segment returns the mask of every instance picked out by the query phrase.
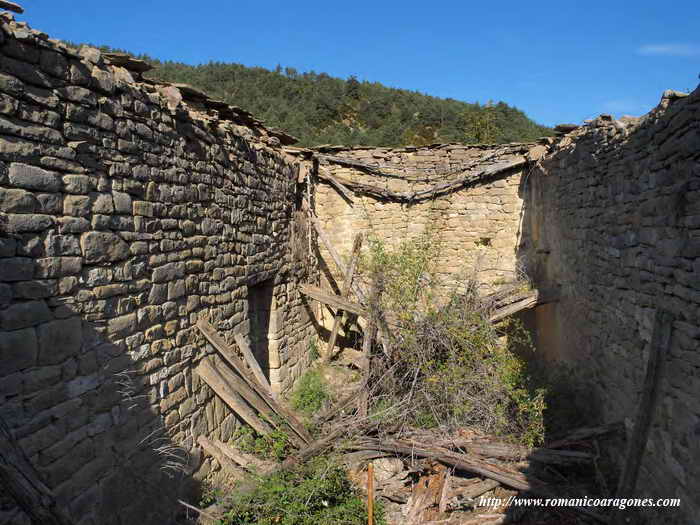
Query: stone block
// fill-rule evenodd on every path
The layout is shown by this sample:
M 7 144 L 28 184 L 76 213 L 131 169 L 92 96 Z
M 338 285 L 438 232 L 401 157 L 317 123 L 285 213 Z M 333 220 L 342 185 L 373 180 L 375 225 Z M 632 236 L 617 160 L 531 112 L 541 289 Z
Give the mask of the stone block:
M 90 215 L 91 211 L 91 201 L 90 197 L 83 195 L 65 195 L 63 203 L 63 214 L 67 216 L 86 217 Z
M 50 321 L 53 317 L 44 300 L 26 301 L 13 304 L 4 310 L 0 311 L 0 327 L 4 330 L 16 330 L 38 325 L 45 322 Z
M 111 262 L 126 259 L 129 254 L 129 246 L 118 235 L 108 232 L 95 231 L 86 233 L 81 236 L 81 246 L 86 263 L 90 264 L 102 262 Z
M 8 176 L 10 184 L 14 187 L 47 192 L 57 192 L 61 190 L 62 182 L 58 174 L 37 167 L 15 162 L 10 165 Z
M 16 254 L 17 246 L 17 242 L 14 238 L 4 237 L 0 237 L 0 257 L 11 257 Z
M 33 214 L 8 214 L 6 215 L 8 231 L 16 233 L 28 233 L 41 232 L 53 226 L 54 220 L 52 216 L 31 213 Z
M 0 264 L 0 281 L 8 282 L 29 280 L 33 278 L 34 270 L 34 261 L 30 258 L 20 257 L 4 258 Z
M 137 314 L 132 313 L 109 320 L 107 330 L 109 336 L 114 339 L 121 339 L 135 333 L 137 326 Z
M 7 213 L 34 213 L 38 207 L 38 202 L 32 193 L 21 189 L 10 189 L 0 188 L 0 211 Z
M 82 257 L 49 257 L 47 258 L 41 258 L 36 260 L 35 277 L 40 279 L 55 278 L 79 274 L 82 269 Z
M 82 321 L 78 316 L 73 318 L 58 320 L 40 325 L 37 329 L 39 344 L 39 363 L 44 365 L 61 363 L 70 357 L 76 356 L 80 354 L 82 343 Z
M 16 283 L 13 287 L 13 292 L 15 297 L 21 299 L 41 299 L 51 297 L 56 294 L 57 288 L 58 288 L 56 280 L 35 280 L 33 281 L 25 281 Z
M 38 355 L 38 344 L 35 328 L 26 328 L 21 330 L 7 331 L 0 332 L 0 361 L 2 361 L 2 375 L 8 375 L 17 371 L 36 366 Z

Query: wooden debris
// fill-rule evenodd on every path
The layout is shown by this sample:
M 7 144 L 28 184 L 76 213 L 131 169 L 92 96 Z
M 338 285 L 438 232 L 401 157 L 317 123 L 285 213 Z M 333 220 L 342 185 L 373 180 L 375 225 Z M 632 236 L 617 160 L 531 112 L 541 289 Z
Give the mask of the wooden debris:
M 4 0 L 0 0 L 0 9 L 3 9 L 11 11 L 20 14 L 24 13 L 24 9 L 19 5 L 13 2 L 11 2 Z
M 448 193 L 479 182 L 491 179 L 496 176 L 526 165 L 529 161 L 524 157 L 520 157 L 515 160 L 499 163 L 479 171 L 451 181 L 436 184 L 427 189 L 407 192 L 394 192 L 379 186 L 356 182 L 335 176 L 333 182 L 329 181 L 328 175 L 319 171 L 318 178 L 332 184 L 340 184 L 356 193 L 368 195 L 379 200 L 413 203 L 434 198 L 443 194 Z
M 347 274 L 347 269 L 328 237 L 322 228 L 318 219 L 313 212 L 309 203 L 305 198 L 302 202 L 302 207 L 308 214 L 309 220 L 316 231 L 324 246 L 342 274 Z M 376 312 L 376 321 L 378 324 L 378 336 L 384 351 L 389 356 L 391 347 L 388 335 L 388 328 L 381 312 Z M 369 307 L 368 294 L 362 284 L 356 281 L 352 281 L 351 288 L 362 305 Z
M 243 479 L 246 474 L 238 465 L 227 456 L 220 446 L 220 442 L 213 442 L 204 436 L 200 435 L 197 439 L 197 443 L 203 448 L 205 452 L 218 461 L 227 472 L 237 479 Z
M 63 509 L 59 507 L 54 494 L 44 483 L 23 451 L 2 418 L 0 418 L 0 488 L 22 509 L 35 525 L 70 525 L 74 523 Z
M 262 369 L 253 354 L 248 343 L 243 335 L 238 332 L 234 333 L 234 338 L 246 362 L 252 371 L 260 386 L 263 387 L 271 394 L 271 387 Z
M 233 387 L 227 384 L 225 380 L 216 369 L 211 366 L 207 360 L 202 360 L 194 370 L 222 400 L 228 406 L 242 418 L 257 432 L 261 434 L 266 434 L 272 431 L 270 425 L 260 419 L 246 403 L 240 395 L 235 391 Z
M 341 293 L 341 298 L 347 298 L 350 291 L 363 239 L 362 233 L 358 233 L 355 237 L 350 261 L 347 268 Z M 333 325 L 324 357 L 325 362 L 333 359 L 333 352 L 343 316 L 341 311 L 337 311 L 335 316 Z
M 322 303 L 342 310 L 347 311 L 366 318 L 369 317 L 368 312 L 358 304 L 350 301 L 342 297 L 326 291 L 319 287 L 308 284 L 302 284 L 299 288 L 302 293 Z
M 490 317 L 491 322 L 497 322 L 505 318 L 525 310 L 530 309 L 543 304 L 554 302 L 558 299 L 554 292 L 542 293 L 536 290 L 533 290 L 516 296 L 512 296 L 510 304 L 503 305 L 493 311 Z
M 593 427 L 586 427 L 577 429 L 573 431 L 564 438 L 547 443 L 547 449 L 557 449 L 578 444 L 583 441 L 604 436 L 610 434 L 620 432 L 624 429 L 624 425 L 621 421 Z
M 637 409 L 634 427 L 628 446 L 624 467 L 619 481 L 616 498 L 631 498 L 635 490 L 639 471 L 646 446 L 651 425 L 660 392 L 660 384 L 666 368 L 666 360 L 670 345 L 673 322 L 673 316 L 668 312 L 661 310 L 657 310 L 655 317 L 645 379 Z M 624 523 L 623 513 L 619 509 L 614 513 L 613 524 Z
M 218 448 L 227 458 L 246 470 L 250 472 L 263 475 L 274 471 L 277 467 L 276 463 L 260 459 L 254 455 L 243 452 L 231 445 L 225 444 L 215 439 L 214 443 Z
M 223 339 L 216 331 L 212 325 L 204 319 L 200 319 L 197 324 L 198 328 L 214 347 L 218 350 L 221 355 L 243 379 L 279 417 L 286 421 L 287 425 L 307 444 L 311 442 L 312 438 L 308 432 L 293 414 L 281 404 L 275 401 L 268 392 L 258 383 L 253 374 L 249 372 L 245 365 L 234 353 Z

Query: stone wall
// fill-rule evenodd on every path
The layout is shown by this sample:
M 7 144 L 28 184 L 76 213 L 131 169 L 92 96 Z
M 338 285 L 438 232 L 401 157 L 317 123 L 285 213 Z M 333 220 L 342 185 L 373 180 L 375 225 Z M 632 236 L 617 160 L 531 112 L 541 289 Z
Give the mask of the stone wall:
M 521 224 L 522 197 L 520 191 L 525 166 L 516 168 L 443 193 L 434 198 L 419 199 L 413 202 L 404 202 L 358 193 L 349 201 L 331 184 L 324 182 L 315 186 L 315 210 L 325 230 L 342 256 L 350 256 L 354 232 L 366 232 L 390 244 L 396 244 L 431 230 L 435 232 L 434 237 L 441 247 L 441 255 L 437 263 L 438 273 L 448 282 L 461 275 L 468 275 L 475 271 L 480 279 L 485 282 L 511 278 L 519 268 L 517 257 L 523 243 L 528 241 L 522 237 Z M 327 149 L 319 150 L 320 174 L 327 173 L 341 181 L 345 180 L 372 185 L 394 192 L 419 191 L 462 178 L 468 178 L 486 169 L 523 159 L 533 145 L 515 144 L 502 146 L 439 145 L 431 147 Z M 333 157 L 362 163 L 383 171 L 383 175 L 333 161 Z M 326 253 L 322 250 L 323 261 L 330 261 Z M 330 262 L 327 267 L 336 270 Z
M 558 304 L 549 305 L 538 317 L 539 326 L 548 326 L 549 344 L 558 348 L 558 354 L 577 365 L 589 409 L 605 422 L 624 420 L 630 430 L 644 379 L 655 310 L 666 309 L 675 316 L 667 373 L 662 382 L 660 405 L 653 416 L 653 426 L 642 469 L 638 492 L 645 497 L 679 497 L 683 506 L 678 514 L 664 508 L 656 522 L 693 523 L 700 511 L 700 352 L 700 147 L 700 88 L 688 96 L 668 91 L 657 108 L 640 119 L 616 121 L 604 115 L 558 140 L 530 178 L 524 210 L 524 229 L 533 242 L 528 254 L 538 285 L 561 284 L 562 297 Z
M 157 84 L 138 78 L 144 64 L 101 55 L 97 49 L 72 50 L 4 14 L 0 16 L 0 326 L 0 414 L 60 502 L 82 524 L 165 523 L 177 497 L 191 478 L 202 479 L 217 463 L 199 456 L 193 442 L 199 434 L 227 441 L 241 422 L 191 371 L 197 360 L 211 351 L 194 325 L 199 318 L 208 318 L 230 342 L 234 330 L 250 331 L 250 304 L 267 315 L 264 337 L 269 347 L 270 378 L 277 392 L 287 389 L 308 361 L 306 349 L 313 330 L 309 313 L 296 288 L 313 271 L 305 241 L 304 222 L 295 211 L 298 163 L 280 147 L 289 137 L 267 129 L 245 112 L 212 100 L 188 87 Z M 0 495 L 0 523 L 27 523 Z M 175 453 L 185 472 L 168 470 L 168 450 Z M 250 296 L 263 285 L 269 308 Z

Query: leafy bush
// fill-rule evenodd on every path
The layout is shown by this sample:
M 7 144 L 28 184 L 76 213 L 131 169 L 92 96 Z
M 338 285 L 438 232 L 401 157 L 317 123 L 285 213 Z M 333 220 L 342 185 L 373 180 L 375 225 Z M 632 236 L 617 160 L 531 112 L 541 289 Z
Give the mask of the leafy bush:
M 375 356 L 372 366 L 375 381 L 372 413 L 393 403 L 397 407 L 392 415 L 419 427 L 474 427 L 488 433 L 513 437 L 528 445 L 535 445 L 544 439 L 543 413 L 545 408 L 545 390 L 534 386 L 527 373 L 524 361 L 511 351 L 511 345 L 532 349 L 527 332 L 513 320 L 494 325 L 490 320 L 491 307 L 478 293 L 479 284 L 473 279 L 462 279 L 459 286 L 443 287 L 435 270 L 435 263 L 440 251 L 440 243 L 430 231 L 416 239 L 403 242 L 392 248 L 375 239 L 370 242 L 369 256 L 363 261 L 363 267 L 375 291 L 372 308 L 374 312 L 386 312 L 392 341 L 393 353 L 389 359 Z
M 310 369 L 299 380 L 291 396 L 291 403 L 294 409 L 306 414 L 310 415 L 320 410 L 326 400 L 330 399 L 330 394 L 329 389 L 319 369 Z
M 233 493 L 225 503 L 227 510 L 219 525 L 241 525 L 245 524 L 272 525 L 313 525 L 334 524 L 361 525 L 367 522 L 365 503 L 349 481 L 346 472 L 330 459 L 321 457 L 316 459 L 293 470 L 279 472 L 263 478 L 250 493 Z M 384 525 L 384 520 L 381 505 L 375 510 L 375 524 Z
M 287 433 L 279 429 L 275 429 L 264 435 L 258 435 L 251 427 L 244 425 L 238 429 L 233 438 L 239 448 L 244 452 L 254 454 L 264 459 L 269 459 L 273 458 L 280 461 L 286 458 L 289 454 L 292 448 L 291 442 Z

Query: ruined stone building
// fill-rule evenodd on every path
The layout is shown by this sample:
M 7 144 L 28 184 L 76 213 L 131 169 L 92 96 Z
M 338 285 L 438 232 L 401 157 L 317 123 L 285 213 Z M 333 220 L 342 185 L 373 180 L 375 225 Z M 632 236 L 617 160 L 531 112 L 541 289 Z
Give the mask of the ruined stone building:
M 318 219 L 343 256 L 348 256 L 354 232 L 370 231 L 384 239 L 409 238 L 435 226 L 445 245 L 438 265 L 446 277 L 470 270 L 489 282 L 526 271 L 537 287 L 559 290 L 559 301 L 536 308 L 531 320 L 546 356 L 575 363 L 590 394 L 591 409 L 603 421 L 632 421 L 645 370 L 655 310 L 662 309 L 673 314 L 673 338 L 639 484 L 645 493 L 683 499 L 677 523 L 686 523 L 700 508 L 700 89 L 688 95 L 667 91 L 658 107 L 640 119 L 617 121 L 604 115 L 566 134 L 534 144 L 491 146 L 440 145 L 421 147 L 295 149 L 289 135 L 267 128 L 246 111 L 218 102 L 187 86 L 160 84 L 143 78 L 144 63 L 90 48 L 72 49 L 0 13 L 0 416 L 44 482 L 81 525 L 165 524 L 178 496 L 219 468 L 195 446 L 198 435 L 228 441 L 242 422 L 192 371 L 201 357 L 215 353 L 194 325 L 206 318 L 228 342 L 238 333 L 246 336 L 275 393 L 286 393 L 310 362 L 309 343 L 324 322 L 322 311 L 299 292 L 300 283 L 324 283 L 333 267 L 309 226 L 301 202 L 309 197 Z M 0 523 L 27 523 L 8 498 L 0 493 Z M 182 453 L 181 470 L 169 472 L 162 452 L 170 447 Z

